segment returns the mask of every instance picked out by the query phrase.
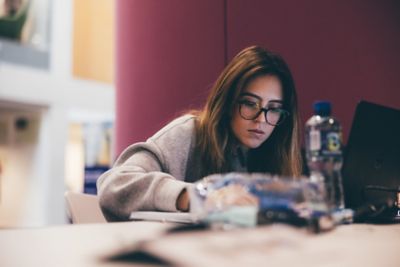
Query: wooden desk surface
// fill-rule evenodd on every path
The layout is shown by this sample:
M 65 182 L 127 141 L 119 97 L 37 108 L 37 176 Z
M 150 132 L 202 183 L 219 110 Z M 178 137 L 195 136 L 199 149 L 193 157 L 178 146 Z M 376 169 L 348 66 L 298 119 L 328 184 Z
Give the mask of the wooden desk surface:
M 179 234 L 164 234 L 165 230 L 172 225 L 153 222 L 126 222 L 126 223 L 71 225 L 32 229 L 22 229 L 0 230 L 0 266 L 122 266 L 126 266 L 126 262 L 103 261 L 104 256 L 121 249 L 132 248 L 137 244 L 142 244 L 141 248 L 170 262 L 182 266 L 317 266 L 400 266 L 400 225 L 347 225 L 341 226 L 330 232 L 316 235 L 308 233 L 303 230 L 283 225 L 277 225 L 221 232 L 210 231 L 190 232 Z M 142 266 L 138 263 L 127 262 L 132 266 Z
M 0 267 L 29 266 L 53 266 L 51 267 L 66 266 L 76 267 L 85 266 L 121 266 L 114 262 L 105 262 L 101 260 L 102 256 L 107 253 L 113 251 L 117 248 L 127 246 L 141 240 L 154 238 L 162 233 L 169 226 L 165 224 L 153 222 L 127 222 L 123 223 L 93 224 L 67 225 L 41 228 L 0 230 Z

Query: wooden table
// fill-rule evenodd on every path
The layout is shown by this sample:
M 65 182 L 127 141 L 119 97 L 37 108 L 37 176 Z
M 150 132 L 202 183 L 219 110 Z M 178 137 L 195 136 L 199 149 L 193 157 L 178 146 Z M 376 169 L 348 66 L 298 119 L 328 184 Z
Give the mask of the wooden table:
M 305 230 L 279 224 L 248 229 L 239 229 L 227 231 L 212 231 L 208 230 L 169 234 L 165 233 L 171 224 L 152 222 L 127 222 L 119 223 L 56 226 L 43 228 L 0 230 L 0 266 L 8 267 L 19 266 L 113 266 L 142 266 L 143 255 L 163 259 L 171 265 L 188 266 L 340 266 L 400 266 L 400 225 L 374 225 L 358 224 L 341 226 L 330 232 L 319 234 L 311 234 Z M 118 254 L 123 251 L 132 256 L 119 261 L 109 260 L 109 256 Z M 153 265 L 160 266 L 157 262 L 151 261 Z

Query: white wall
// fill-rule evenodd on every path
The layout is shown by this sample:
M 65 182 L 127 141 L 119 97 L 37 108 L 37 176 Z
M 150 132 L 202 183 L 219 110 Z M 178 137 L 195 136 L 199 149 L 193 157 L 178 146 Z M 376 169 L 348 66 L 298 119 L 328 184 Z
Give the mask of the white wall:
M 24 215 L 15 226 L 39 226 L 51 224 L 60 224 L 66 222 L 64 197 L 65 185 L 64 177 L 65 153 L 68 123 L 72 120 L 83 121 L 97 120 L 101 118 L 109 120 L 114 118 L 114 86 L 90 81 L 77 80 L 71 76 L 72 18 L 72 0 L 52 0 L 51 24 L 51 40 L 50 69 L 46 71 L 23 66 L 0 62 L 0 104 L 18 102 L 20 107 L 35 105 L 40 108 L 41 125 L 38 136 L 38 145 L 32 148 L 28 158 L 20 156 L 12 160 L 30 165 L 24 169 L 29 170 L 21 180 L 24 185 L 18 185 L 27 189 L 23 193 L 23 203 Z M 0 214 L 0 227 L 2 222 L 1 217 L 5 214 Z M 6 205 L 4 198 L 0 205 Z

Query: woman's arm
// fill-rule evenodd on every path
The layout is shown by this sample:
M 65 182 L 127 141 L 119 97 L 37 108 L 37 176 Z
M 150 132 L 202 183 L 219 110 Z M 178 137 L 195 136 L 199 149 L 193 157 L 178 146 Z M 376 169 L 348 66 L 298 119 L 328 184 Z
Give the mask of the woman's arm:
M 178 180 L 170 174 L 165 172 L 160 159 L 152 150 L 149 144 L 141 144 L 133 147 L 124 152 L 115 166 L 100 177 L 98 181 L 99 197 L 100 205 L 107 219 L 112 220 L 128 220 L 131 212 L 137 210 L 177 211 L 177 200 L 184 190 L 188 183 Z
M 100 177 L 97 183 L 100 205 L 107 220 L 127 220 L 132 211 L 143 210 L 176 211 L 179 209 L 186 209 L 188 198 L 186 193 L 182 191 L 189 185 L 185 182 L 186 169 L 189 155 L 193 153 L 192 148 L 192 144 L 194 144 L 194 117 L 190 115 L 186 115 L 179 118 L 170 123 L 145 142 L 132 145 L 125 150 L 118 158 L 113 168 L 108 171 Z

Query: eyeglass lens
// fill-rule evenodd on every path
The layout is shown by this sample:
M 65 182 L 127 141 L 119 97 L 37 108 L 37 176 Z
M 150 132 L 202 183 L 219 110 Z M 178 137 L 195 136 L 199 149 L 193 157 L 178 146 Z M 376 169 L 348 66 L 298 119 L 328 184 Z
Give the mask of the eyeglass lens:
M 256 105 L 250 105 L 246 103 L 240 103 L 240 107 L 239 110 L 240 114 L 243 118 L 248 120 L 252 120 L 256 118 L 261 114 L 259 113 L 264 113 L 265 118 L 267 122 L 268 123 L 272 125 L 277 125 L 283 122 L 287 114 L 283 110 L 278 108 L 270 109 L 264 109 L 260 108 Z

